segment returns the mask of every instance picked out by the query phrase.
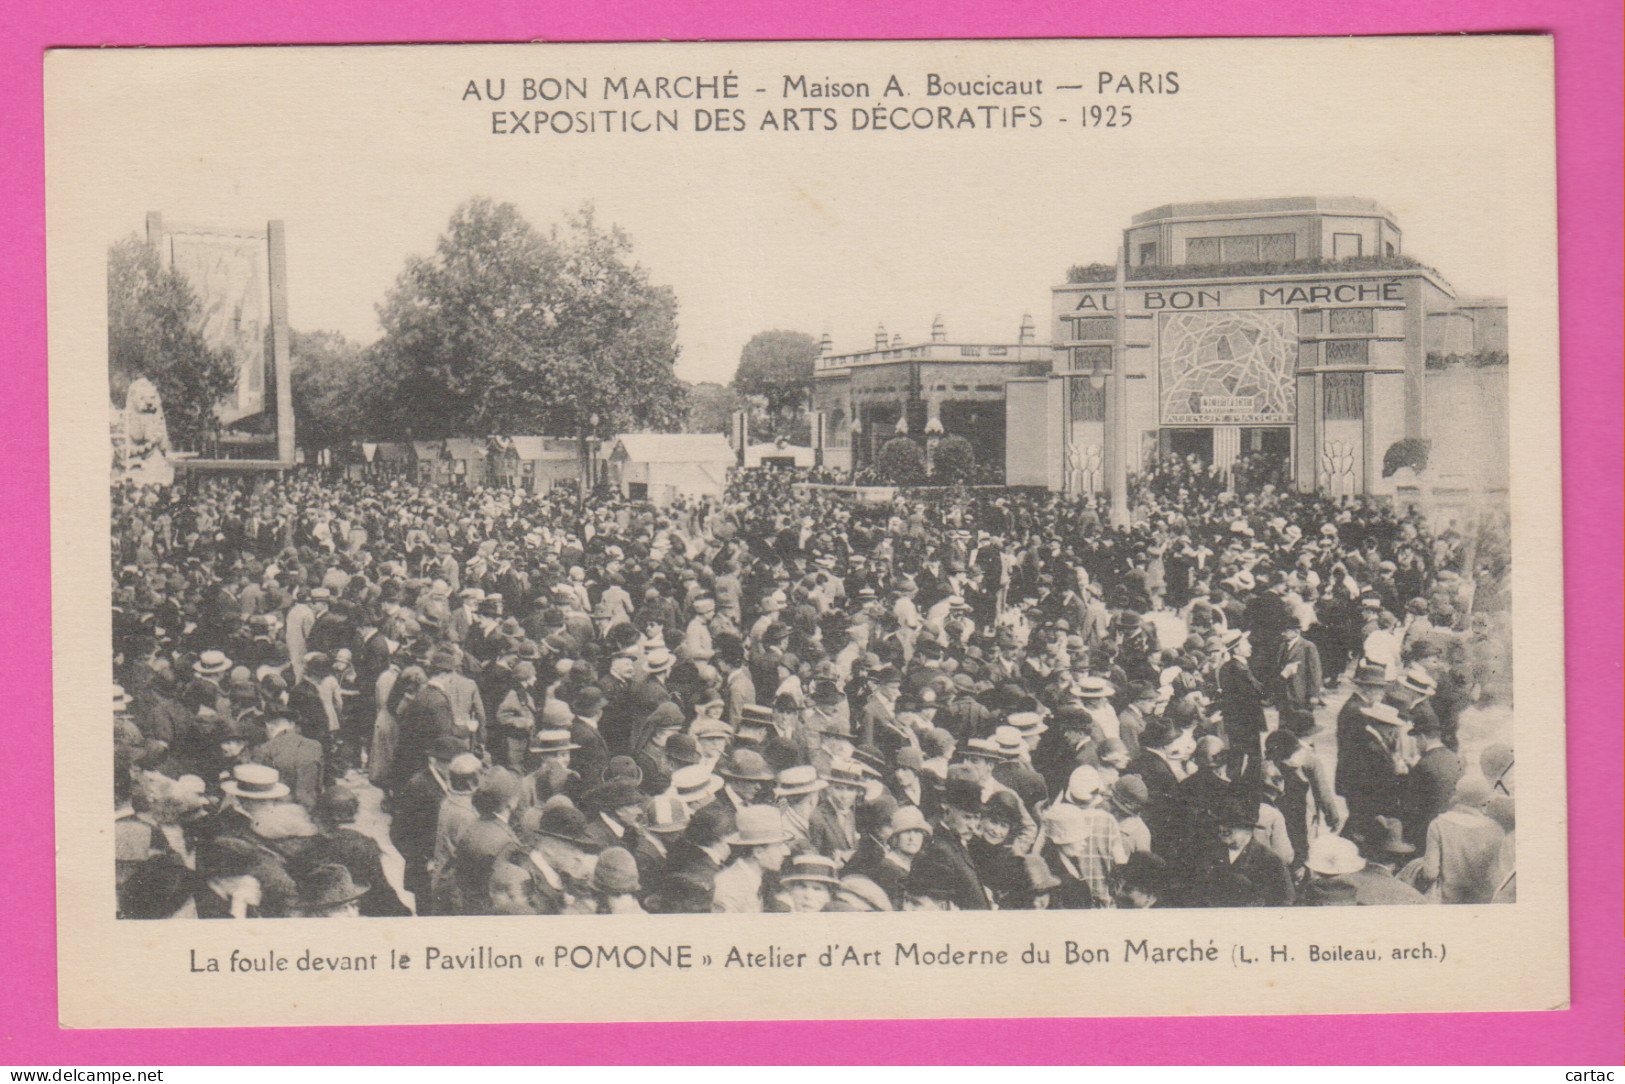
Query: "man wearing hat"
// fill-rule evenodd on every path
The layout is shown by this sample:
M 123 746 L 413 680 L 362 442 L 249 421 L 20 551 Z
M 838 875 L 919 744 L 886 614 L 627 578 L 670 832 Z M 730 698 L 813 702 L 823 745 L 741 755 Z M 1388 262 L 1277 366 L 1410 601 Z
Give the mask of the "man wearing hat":
M 447 766 L 448 789 L 442 798 L 436 815 L 434 851 L 430 864 L 431 893 L 434 901 L 433 914 L 454 914 L 456 892 L 453 880 L 453 863 L 458 842 L 464 831 L 481 817 L 473 803 L 473 795 L 480 781 L 483 766 L 479 758 L 469 753 L 461 753 L 451 759 Z
M 1347 803 L 1350 825 L 1356 833 L 1372 832 L 1375 816 L 1400 816 L 1403 810 L 1406 767 L 1402 741 L 1410 727 L 1394 705 L 1385 702 L 1362 708 L 1364 727 L 1345 745 L 1339 745 L 1335 781 L 1336 791 Z
M 234 767 L 230 776 L 219 784 L 224 797 L 221 808 L 196 825 L 195 832 L 200 839 L 215 839 L 227 837 L 251 838 L 255 818 L 260 810 L 269 805 L 286 800 L 291 790 L 281 779 L 276 769 L 259 763 L 244 763 Z
M 284 712 L 276 712 L 265 717 L 267 740 L 247 754 L 247 759 L 273 768 L 288 785 L 294 800 L 307 809 L 314 807 L 322 782 L 324 751 L 320 743 L 302 736 L 290 715 Z
M 778 773 L 774 791 L 775 800 L 783 812 L 785 825 L 798 847 L 812 847 L 811 828 L 814 815 L 820 805 L 822 792 L 830 785 L 812 765 L 804 764 L 790 767 Z
M 581 747 L 572 740 L 572 732 L 561 717 L 544 723 L 531 737 L 527 762 L 533 764 L 533 768 L 523 779 L 519 804 L 523 808 L 539 807 L 554 795 L 567 795 L 573 800 L 586 789 L 581 775 L 573 769 L 573 755 Z M 561 716 L 568 712 L 566 708 L 556 714 Z
M 440 805 L 451 788 L 449 765 L 451 761 L 465 751 L 453 737 L 443 737 L 427 750 L 424 766 L 396 792 L 389 830 L 391 841 L 404 860 L 403 888 L 414 895 L 416 912 L 420 915 L 434 913 L 430 867 L 434 859 L 438 830 L 437 821 Z
M 571 741 L 579 747 L 571 755 L 570 766 L 580 777 L 583 790 L 602 783 L 611 753 L 600 731 L 605 707 L 605 700 L 601 689 L 593 685 L 579 687 L 571 696 L 569 702 L 573 717 L 571 728 Z
M 766 901 L 772 894 L 773 885 L 769 875 L 776 874 L 790 853 L 791 835 L 785 828 L 780 810 L 773 805 L 746 806 L 738 815 L 735 831 L 724 839 L 732 849 L 732 859 L 716 874 L 713 910 L 717 912 L 742 913 L 760 912 L 766 909 Z
M 1318 649 L 1304 634 L 1302 628 L 1295 620 L 1283 629 L 1275 676 L 1276 701 L 1282 726 L 1304 735 L 1312 733 L 1315 726 L 1314 709 L 1321 702 L 1324 683 L 1321 660 Z
M 589 833 L 604 846 L 617 845 L 631 849 L 636 844 L 638 823 L 642 816 L 645 798 L 630 781 L 623 779 L 611 779 L 585 791 L 582 796 L 580 807 L 589 820 Z
M 1446 746 L 1437 718 L 1430 713 L 1415 712 L 1411 715 L 1412 733 L 1419 759 L 1410 768 L 1403 783 L 1403 800 L 1400 817 L 1403 823 L 1405 840 L 1416 848 L 1425 844 L 1428 824 L 1452 805 L 1456 786 L 1466 769 L 1461 757 Z
M 734 831 L 734 819 L 726 808 L 711 802 L 693 811 L 683 832 L 672 838 L 669 848 L 670 855 L 653 890 L 644 900 L 645 908 L 653 913 L 711 913 L 714 908 L 716 878 L 732 853 L 728 839 Z
M 835 890 L 833 899 L 827 910 L 841 912 L 870 913 L 896 910 L 896 904 L 886 891 L 867 877 L 851 874 L 842 876 Z
M 1339 748 L 1350 742 L 1363 730 L 1366 725 L 1362 713 L 1364 708 L 1383 702 L 1392 683 L 1384 666 L 1368 659 L 1362 659 L 1351 678 L 1352 690 L 1350 695 L 1340 708 L 1337 718 L 1337 741 Z
M 448 739 L 456 743 L 462 751 L 469 751 L 474 745 L 472 732 L 459 723 L 451 698 L 447 692 L 447 683 L 459 663 L 457 649 L 444 645 L 434 647 L 425 662 L 430 678 L 401 709 L 399 720 L 400 734 L 396 752 L 397 774 L 404 781 L 425 767 L 430 747 Z
M 1359 853 L 1365 863 L 1360 870 L 1345 876 L 1356 887 L 1356 905 L 1423 904 L 1429 901 L 1412 886 L 1396 877 L 1396 870 L 1411 862 L 1418 850 L 1403 838 L 1403 826 L 1397 818 L 1377 817 L 1376 830 L 1358 840 Z
M 642 658 L 643 676 L 632 681 L 621 695 L 619 702 L 611 706 L 603 721 L 601 731 L 611 752 L 635 755 L 641 750 L 630 747 L 634 737 L 648 718 L 660 705 L 673 699 L 665 683 L 676 661 L 672 653 L 664 647 L 655 647 Z
M 968 844 L 977 831 L 982 807 L 983 787 L 978 777 L 964 766 L 956 765 L 949 769 L 943 790 L 943 810 L 930 840 L 911 864 L 907 892 L 912 896 L 917 888 L 939 891 L 957 908 L 963 910 L 985 910 L 990 908 L 988 896 L 968 852 Z
M 904 743 L 904 732 L 897 723 L 895 706 L 901 691 L 901 675 L 894 666 L 884 665 L 871 674 L 872 690 L 864 705 L 859 728 L 859 744 L 876 746 L 889 752 Z
M 1233 747 L 1255 754 L 1261 749 L 1262 737 L 1267 728 L 1264 712 L 1265 694 L 1263 684 L 1251 669 L 1252 645 L 1250 637 L 1245 631 L 1230 629 L 1220 635 L 1220 645 L 1225 658 L 1218 671 L 1219 699 L 1221 717 L 1226 735 Z
M 302 877 L 298 885 L 298 904 L 300 912 L 307 918 L 339 918 L 360 917 L 360 900 L 368 893 L 370 886 L 356 884 L 348 868 L 337 862 L 317 866 Z
M 829 785 L 823 792 L 808 824 L 807 835 L 813 849 L 832 857 L 843 865 L 856 851 L 859 840 L 855 812 L 858 801 L 875 777 L 856 759 L 836 759 L 823 774 Z
M 1258 821 L 1259 802 L 1245 795 L 1233 795 L 1218 811 L 1216 818 L 1223 858 L 1216 868 L 1211 870 L 1201 892 L 1208 906 L 1238 905 L 1275 907 L 1292 905 L 1294 899 L 1294 890 L 1290 874 L 1281 859 L 1255 838 Z M 1241 885 L 1241 878 L 1249 888 L 1238 898 L 1232 887 Z
M 595 854 L 602 846 L 590 831 L 586 817 L 567 797 L 556 796 L 541 807 L 527 809 L 521 818 L 523 835 L 530 845 L 521 859 L 508 858 L 531 874 L 531 895 L 540 914 L 594 913 L 596 902 L 590 887 Z
M 1387 700 L 1399 708 L 1401 715 L 1411 724 L 1413 731 L 1426 730 L 1443 734 L 1443 729 L 1438 718 L 1431 705 L 1431 699 L 1437 690 L 1437 682 L 1425 667 L 1413 664 L 1402 671 L 1397 679 L 1387 691 Z
M 724 757 L 718 766 L 717 773 L 725 783 L 715 799 L 731 808 L 735 815 L 748 806 L 759 804 L 765 798 L 770 798 L 771 785 L 776 781 L 776 774 L 762 755 L 753 748 L 736 748 Z

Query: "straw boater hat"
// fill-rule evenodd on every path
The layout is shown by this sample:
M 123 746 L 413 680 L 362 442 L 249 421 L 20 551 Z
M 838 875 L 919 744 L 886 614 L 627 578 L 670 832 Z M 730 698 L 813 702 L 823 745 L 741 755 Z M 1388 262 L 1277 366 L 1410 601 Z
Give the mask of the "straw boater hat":
M 997 743 L 992 738 L 973 738 L 966 741 L 962 748 L 962 756 L 967 759 L 972 758 L 995 761 L 1002 761 L 1006 758 Z
M 247 763 L 234 766 L 230 777 L 221 784 L 221 790 L 234 797 L 263 800 L 273 800 L 287 797 L 290 792 L 289 787 L 280 781 L 278 770 L 264 765 Z
M 1418 666 L 1411 666 L 1405 670 L 1399 679 L 1399 684 L 1407 690 L 1425 698 L 1434 695 L 1437 690 L 1437 683 L 1426 670 Z
M 571 740 L 572 736 L 570 730 L 558 729 L 538 730 L 533 736 L 529 746 L 529 752 L 543 754 L 573 751 L 582 747 Z
M 232 668 L 232 662 L 224 653 L 218 650 L 206 650 L 199 657 L 193 667 L 194 673 L 206 677 L 214 677 L 228 673 Z
M 1017 726 L 998 726 L 990 739 L 996 751 L 1001 758 L 1009 760 L 1019 758 L 1026 748 L 1025 732 Z
M 780 798 L 806 795 L 823 790 L 830 784 L 819 776 L 816 769 L 811 765 L 796 765 L 778 772 L 774 794 Z
M 1079 678 L 1074 684 L 1074 690 L 1077 696 L 1087 699 L 1096 699 L 1107 698 L 1115 694 L 1116 688 L 1112 683 L 1103 678 L 1091 675 Z
M 1014 712 L 1007 719 L 1008 726 L 1016 730 L 1022 738 L 1032 738 L 1048 730 L 1048 726 L 1044 723 L 1042 714 L 1036 712 Z
M 674 793 L 686 802 L 695 802 L 714 794 L 722 788 L 724 782 L 713 774 L 709 766 L 701 762 L 680 767 L 671 774 L 671 785 Z
M 841 883 L 836 875 L 838 871 L 835 861 L 820 854 L 809 852 L 792 857 L 787 870 L 780 875 L 781 883 L 788 884 L 800 882 L 811 883 L 821 883 L 834 888 L 839 887 Z
M 859 789 L 866 789 L 870 774 L 861 763 L 850 759 L 835 759 L 823 777 L 831 784 Z

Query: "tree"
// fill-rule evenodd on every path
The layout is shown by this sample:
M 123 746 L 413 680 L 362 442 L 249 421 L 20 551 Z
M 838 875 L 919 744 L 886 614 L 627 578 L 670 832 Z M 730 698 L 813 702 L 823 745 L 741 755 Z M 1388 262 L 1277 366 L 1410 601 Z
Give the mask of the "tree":
M 234 389 L 237 372 L 230 353 L 209 347 L 201 332 L 201 302 L 180 271 L 162 268 L 156 250 L 133 234 L 108 248 L 108 340 L 110 393 L 113 404 L 122 406 L 128 384 L 142 375 L 152 380 L 160 392 L 172 445 L 196 450 L 207 435 L 218 427 L 214 408 Z
M 390 431 L 395 402 L 394 389 L 397 382 L 384 351 L 351 342 L 335 331 L 293 332 L 290 341 L 293 401 L 301 440 L 315 447 L 335 445 Z
M 580 433 L 594 414 L 603 429 L 676 429 L 683 415 L 682 388 L 673 371 L 677 356 L 675 296 L 669 288 L 652 285 L 644 269 L 630 261 L 631 242 L 619 228 L 599 229 L 589 206 L 545 235 L 532 228 L 513 205 L 479 198 L 457 208 L 432 257 L 412 257 L 378 312 L 385 332 L 380 344 L 396 381 L 401 422 L 419 437 L 529 433 L 566 436 Z
M 900 435 L 889 440 L 882 447 L 876 461 L 876 466 L 881 479 L 888 484 L 901 485 L 918 485 L 927 478 L 925 453 L 917 443 L 908 437 Z
M 773 330 L 756 333 L 745 345 L 731 386 L 743 394 L 761 396 L 776 423 L 795 417 L 806 404 L 814 374 L 814 364 L 820 349 L 818 341 L 810 335 L 798 331 Z
M 712 382 L 703 382 L 686 387 L 686 406 L 687 412 L 686 431 L 697 433 L 728 433 L 732 414 L 742 406 L 743 399 L 734 389 Z
M 937 479 L 948 484 L 968 482 L 972 480 L 976 467 L 974 449 L 969 439 L 957 434 L 951 434 L 940 439 L 935 448 L 933 458 L 934 473 Z
M 1401 469 L 1409 467 L 1419 473 L 1427 469 L 1431 448 L 1431 442 L 1421 438 L 1404 438 L 1389 446 L 1384 455 L 1382 477 L 1388 478 Z

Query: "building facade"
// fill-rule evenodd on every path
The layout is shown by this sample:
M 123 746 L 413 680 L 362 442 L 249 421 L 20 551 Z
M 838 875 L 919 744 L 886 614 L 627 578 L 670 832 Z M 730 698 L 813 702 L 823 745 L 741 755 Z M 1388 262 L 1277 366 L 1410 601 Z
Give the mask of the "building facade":
M 1124 233 L 1124 267 L 1101 264 L 1077 267 L 1052 292 L 1052 364 L 1042 378 L 1012 381 L 1006 429 L 1021 436 L 1008 457 L 1007 481 L 1075 493 L 1106 490 L 1119 454 L 1128 473 L 1143 470 L 1162 454 L 1193 455 L 1235 474 L 1332 495 L 1372 494 L 1405 497 L 1405 487 L 1425 486 L 1449 499 L 1505 491 L 1507 471 L 1506 402 L 1506 304 L 1499 299 L 1462 299 L 1439 273 L 1404 254 L 1400 226 L 1389 211 L 1366 199 L 1309 197 L 1167 205 L 1137 215 Z M 1426 469 L 1390 469 L 1419 443 L 1429 447 Z
M 929 341 L 906 342 L 901 334 L 888 337 L 883 326 L 876 330 L 873 348 L 836 354 L 827 334 L 815 366 L 812 393 L 816 438 L 824 465 L 838 469 L 862 470 L 891 438 L 904 433 L 924 442 L 934 435 L 962 435 L 972 442 L 979 463 L 1001 468 L 1006 462 L 1006 384 L 1013 379 L 1046 376 L 1054 357 L 1050 344 L 1039 342 L 1033 319 L 1027 316 L 1014 342 L 950 342 L 941 316 L 934 321 Z

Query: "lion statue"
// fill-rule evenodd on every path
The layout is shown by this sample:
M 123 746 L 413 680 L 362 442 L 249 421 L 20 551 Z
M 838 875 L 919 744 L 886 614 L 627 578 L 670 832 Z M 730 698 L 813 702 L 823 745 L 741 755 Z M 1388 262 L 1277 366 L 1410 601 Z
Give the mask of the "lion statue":
M 170 458 L 171 448 L 161 397 L 156 386 L 149 378 L 141 377 L 130 383 L 123 410 L 115 412 L 113 420 L 114 464 L 115 478 L 141 485 L 168 485 L 174 482 L 175 470 Z

